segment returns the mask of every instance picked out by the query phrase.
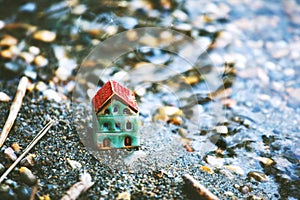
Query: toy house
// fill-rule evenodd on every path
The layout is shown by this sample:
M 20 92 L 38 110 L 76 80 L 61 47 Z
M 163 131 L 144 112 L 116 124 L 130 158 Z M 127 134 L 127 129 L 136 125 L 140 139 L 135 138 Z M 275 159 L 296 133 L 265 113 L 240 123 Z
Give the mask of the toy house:
M 97 130 L 94 135 L 94 137 L 97 146 L 101 149 L 128 148 L 137 148 L 140 144 L 138 133 L 138 109 L 135 98 L 134 94 L 128 89 L 124 87 L 116 81 L 111 80 L 106 83 L 99 89 L 95 95 L 92 100 L 93 107 L 97 118 L 96 123 L 98 123 Z

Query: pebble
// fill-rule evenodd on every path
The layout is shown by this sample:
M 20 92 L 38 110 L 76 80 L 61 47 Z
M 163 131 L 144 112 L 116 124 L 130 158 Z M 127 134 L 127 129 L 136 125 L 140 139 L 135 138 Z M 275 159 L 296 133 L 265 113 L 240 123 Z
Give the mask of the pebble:
M 5 149 L 4 152 L 5 156 L 11 160 L 14 161 L 17 159 L 17 156 L 14 151 L 11 147 L 9 147 Z
M 222 167 L 224 163 L 224 159 L 222 158 L 218 158 L 214 156 L 209 155 L 205 157 L 207 158 L 205 159 L 207 163 L 214 167 L 219 168 L 221 168 Z
M 153 36 L 149 35 L 145 35 L 140 38 L 140 43 L 146 45 L 150 47 L 155 47 L 157 46 L 159 42 L 157 38 Z
M 29 2 L 21 6 L 19 10 L 22 11 L 30 12 L 34 12 L 36 9 L 36 4 L 32 2 Z
M 10 46 L 9 48 L 4 50 L 0 52 L 1 57 L 9 59 L 11 59 L 18 55 L 19 54 L 19 50 L 18 47 L 14 46 Z
M 216 126 L 216 132 L 222 134 L 227 134 L 228 132 L 228 128 L 225 126 Z
M 36 32 L 35 32 L 33 36 L 34 39 L 45 42 L 50 43 L 48 42 L 53 42 L 56 38 L 56 34 L 57 33 L 46 30 L 41 30 Z
M 0 102 L 7 102 L 11 101 L 11 99 L 6 93 L 2 92 L 0 92 Z
M 136 41 L 138 38 L 138 34 L 136 30 L 130 30 L 126 31 L 125 35 L 126 33 L 126 38 L 130 41 Z
M 251 190 L 249 186 L 245 185 L 239 187 L 239 191 L 245 194 L 251 192 Z
M 247 176 L 250 178 L 253 178 L 257 181 L 262 182 L 266 182 L 268 181 L 268 177 L 264 174 L 260 172 L 254 171 L 250 171 L 252 172 L 249 172 Z
M 37 65 L 39 67 L 43 67 L 47 65 L 48 65 L 49 62 L 48 59 L 41 55 L 39 55 L 35 57 L 34 61 L 35 65 Z
M 53 100 L 57 102 L 61 102 L 62 100 L 67 99 L 65 96 L 51 89 L 46 89 L 48 90 L 43 91 L 44 96 L 49 100 Z
M 178 131 L 179 135 L 184 138 L 186 138 L 188 134 L 188 130 L 183 128 L 179 128 Z
M 133 29 L 137 24 L 138 26 L 138 22 L 137 18 L 133 17 L 122 17 L 120 18 L 119 19 L 119 20 L 121 24 L 123 27 L 123 28 L 128 29 Z
M 265 157 L 258 157 L 257 160 L 258 160 L 266 166 L 269 166 L 275 163 L 274 162 L 272 159 Z
M 232 165 L 225 165 L 224 167 L 229 170 L 234 172 L 240 175 L 244 175 L 245 173 L 243 169 L 241 167 Z
M 28 52 L 21 52 L 19 55 L 20 58 L 21 56 L 22 60 L 23 58 L 25 62 L 29 64 L 34 61 L 34 57 L 35 59 L 34 55 Z
M 87 9 L 88 9 L 86 5 L 82 4 L 78 4 L 80 5 L 77 5 L 73 8 L 71 12 L 73 13 L 71 14 L 80 15 L 81 15 L 85 13 Z
M 70 165 L 72 169 L 78 169 L 82 168 L 82 165 L 78 162 L 74 160 L 72 160 L 68 158 L 67 157 L 67 161 L 69 165 Z
M 230 171 L 223 169 L 222 170 L 221 168 L 220 173 L 224 174 L 227 178 L 232 179 L 236 178 L 235 177 Z
M 18 41 L 15 37 L 9 35 L 5 35 L 0 41 L 0 46 L 13 46 L 17 45 Z
M 41 196 L 40 195 L 39 200 L 51 200 L 51 199 L 50 195 L 46 194 L 45 194 Z
M 37 178 L 31 171 L 31 170 L 26 167 L 21 167 L 19 170 L 22 183 L 23 182 L 29 186 L 34 186 L 32 185 L 36 184 L 37 180 Z
M 22 149 L 19 144 L 15 142 L 15 144 L 14 142 L 11 146 L 15 152 L 20 152 L 21 148 Z
M 121 192 L 123 193 L 119 193 L 117 198 L 115 199 L 120 200 L 130 200 L 131 198 L 131 196 L 129 192 Z
M 42 91 L 41 92 L 46 90 L 48 88 L 48 84 L 47 86 L 44 82 L 40 81 L 36 83 L 35 87 L 38 91 Z
M 200 168 L 201 170 L 209 173 L 212 174 L 214 173 L 214 169 L 213 171 L 210 167 L 206 166 L 200 166 Z
M 27 167 L 34 166 L 34 160 L 36 156 L 35 154 L 28 154 L 27 156 L 20 161 L 20 164 Z
M 38 47 L 34 46 L 30 46 L 28 50 L 30 53 L 36 56 L 39 54 L 40 54 L 40 49 Z

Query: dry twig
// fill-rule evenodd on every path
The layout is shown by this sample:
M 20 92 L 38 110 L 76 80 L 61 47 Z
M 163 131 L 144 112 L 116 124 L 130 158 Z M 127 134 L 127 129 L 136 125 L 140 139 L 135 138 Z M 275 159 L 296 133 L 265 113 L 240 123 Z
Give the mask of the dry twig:
M 0 178 L 0 184 L 13 169 L 25 156 L 36 144 L 47 132 L 51 127 L 54 123 L 54 121 L 50 119 L 50 123 L 49 121 L 44 128 L 38 133 L 32 141 L 27 147 L 24 151 L 17 159 L 6 171 Z
M 82 193 L 88 190 L 94 183 L 93 181 L 92 183 L 92 179 L 89 173 L 85 172 L 81 175 L 80 179 L 81 180 L 72 186 L 71 187 L 61 199 L 62 200 L 73 200 L 77 199 L 80 195 Z
M 9 115 L 3 128 L 2 132 L 0 136 L 0 148 L 2 147 L 7 137 L 12 126 L 13 125 L 19 111 L 22 104 L 23 98 L 25 94 L 28 83 L 28 78 L 26 77 L 22 77 L 19 83 L 16 94 L 11 106 Z
M 189 174 L 185 174 L 183 177 L 183 178 L 190 190 L 192 190 L 194 194 L 198 195 L 197 196 L 196 198 L 198 199 L 213 200 L 218 200 L 218 197 L 216 196 L 212 193 L 205 187 L 202 185 L 190 175 Z

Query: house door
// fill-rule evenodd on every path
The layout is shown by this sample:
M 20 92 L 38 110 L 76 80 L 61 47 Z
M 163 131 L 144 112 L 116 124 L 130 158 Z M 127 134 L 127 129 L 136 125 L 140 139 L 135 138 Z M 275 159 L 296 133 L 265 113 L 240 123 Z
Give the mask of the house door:
M 124 146 L 132 146 L 132 141 L 131 137 L 127 136 L 126 138 L 125 136 L 124 142 Z
M 110 140 L 107 138 L 103 140 L 103 147 L 110 147 Z

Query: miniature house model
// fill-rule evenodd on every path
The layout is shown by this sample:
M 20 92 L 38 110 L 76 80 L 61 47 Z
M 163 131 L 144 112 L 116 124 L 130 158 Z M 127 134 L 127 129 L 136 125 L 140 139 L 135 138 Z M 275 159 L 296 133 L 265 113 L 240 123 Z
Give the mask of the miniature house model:
M 99 89 L 95 95 L 92 100 L 93 107 L 96 114 L 98 126 L 97 125 L 97 130 L 94 136 L 95 136 L 96 145 L 101 149 L 126 148 L 137 148 L 140 144 L 138 133 L 138 109 L 135 98 L 134 94 L 128 89 L 124 87 L 115 81 L 111 80 L 106 83 Z

